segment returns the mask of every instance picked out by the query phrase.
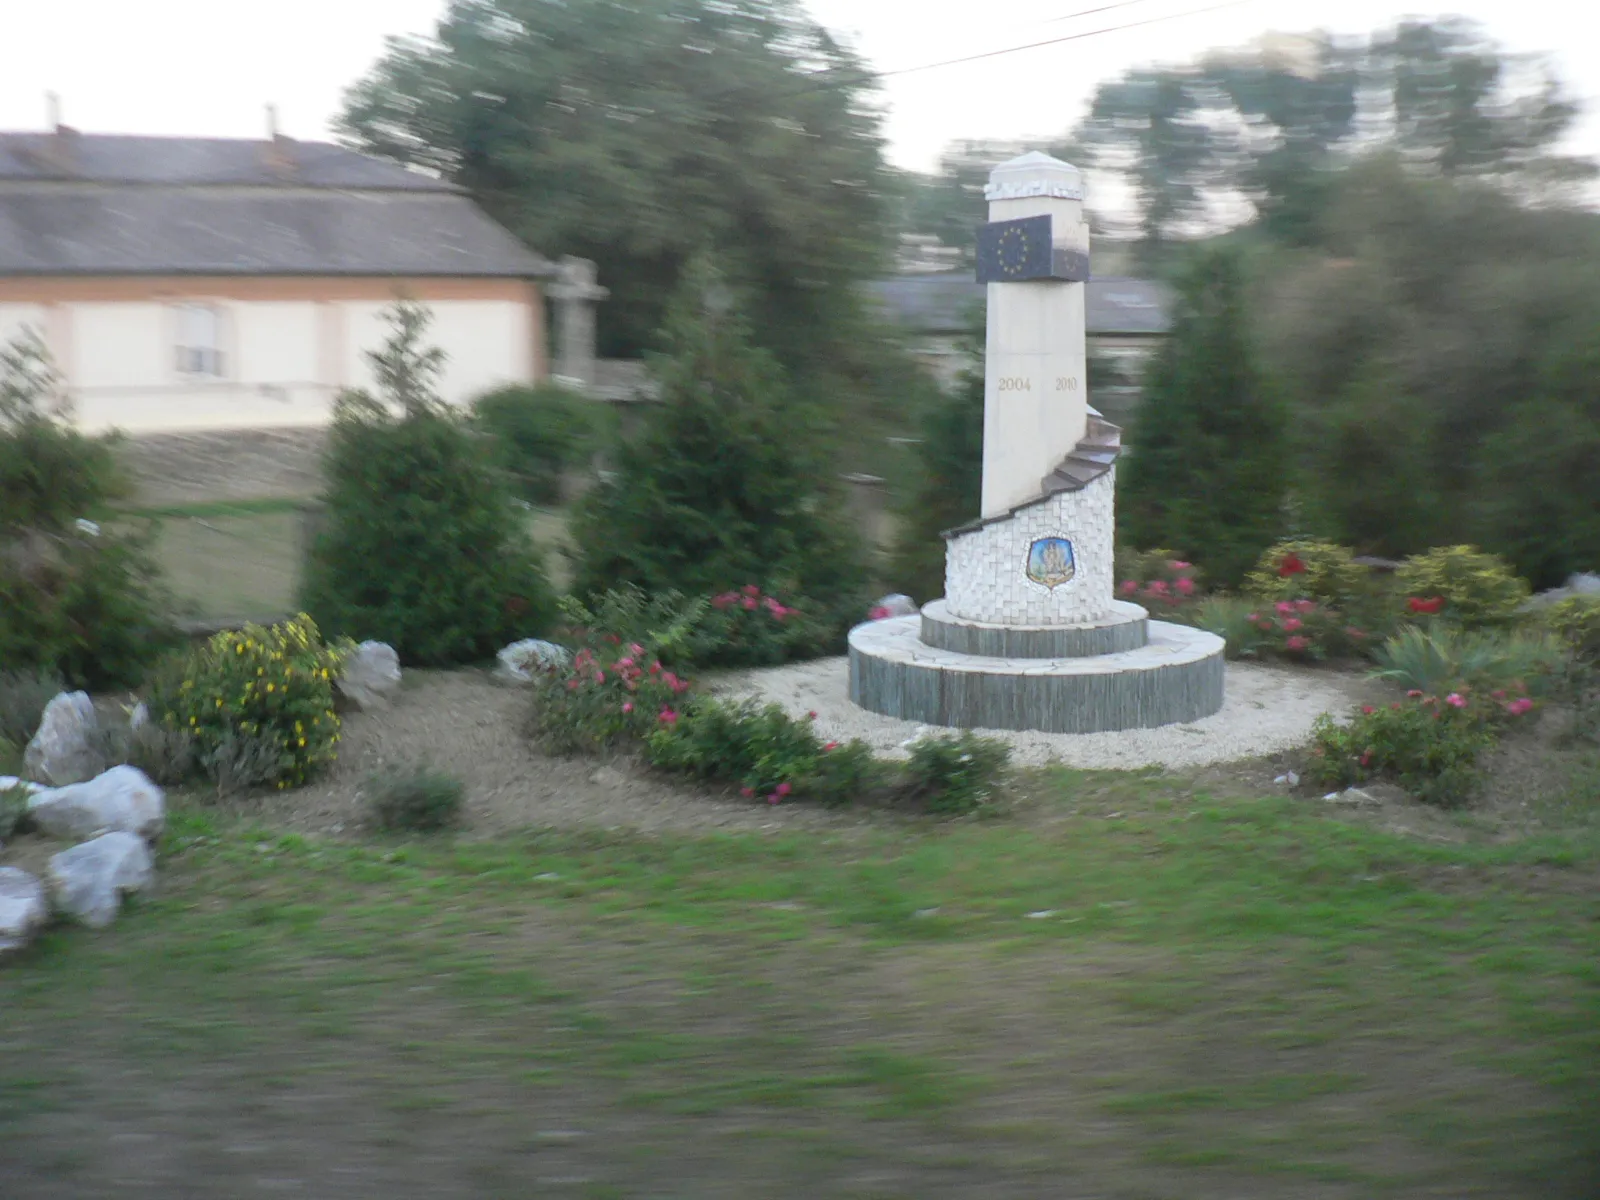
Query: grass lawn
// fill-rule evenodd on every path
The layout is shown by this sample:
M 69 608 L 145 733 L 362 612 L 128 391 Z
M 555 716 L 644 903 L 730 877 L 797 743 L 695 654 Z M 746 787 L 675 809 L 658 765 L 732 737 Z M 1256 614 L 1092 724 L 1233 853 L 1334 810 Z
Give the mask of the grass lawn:
M 301 518 L 297 500 L 269 500 L 253 502 L 194 504 L 138 513 L 159 519 L 156 553 L 169 586 L 185 610 L 199 619 L 221 621 L 277 619 L 293 613 L 301 556 Z M 546 565 L 557 589 L 565 588 L 571 573 L 563 550 L 568 546 L 565 515 L 560 511 L 535 509 L 528 515 L 533 538 L 546 549 Z
M 1592 822 L 1558 837 L 1428 842 L 1191 778 L 1052 771 L 1024 777 L 1009 815 L 941 826 L 881 817 L 809 834 L 735 835 L 645 838 L 620 831 L 363 843 L 303 838 L 181 803 L 165 839 L 160 894 L 133 904 L 110 932 L 56 929 L 0 973 L 0 1170 L 5 1197 L 306 1195 L 320 1197 L 1112 1197 L 1133 1200 L 1263 1197 L 1593 1197 L 1600 1156 L 1599 837 Z

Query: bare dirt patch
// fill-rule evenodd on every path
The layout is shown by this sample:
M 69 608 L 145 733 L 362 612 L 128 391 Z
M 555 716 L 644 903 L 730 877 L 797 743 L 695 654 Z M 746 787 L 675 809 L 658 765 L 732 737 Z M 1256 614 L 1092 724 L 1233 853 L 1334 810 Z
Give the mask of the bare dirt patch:
M 768 831 L 847 826 L 860 819 L 806 806 L 786 807 L 779 812 L 728 796 L 680 787 L 625 756 L 609 760 L 553 758 L 536 752 L 525 732 L 530 701 L 527 692 L 497 684 L 483 671 L 409 671 L 396 702 L 384 711 L 347 714 L 337 768 L 312 786 L 250 804 L 271 823 L 308 831 L 351 832 L 366 819 L 361 785 L 375 768 L 422 761 L 465 782 L 468 831 L 475 834 L 540 827 L 591 827 L 694 832 L 713 830 Z

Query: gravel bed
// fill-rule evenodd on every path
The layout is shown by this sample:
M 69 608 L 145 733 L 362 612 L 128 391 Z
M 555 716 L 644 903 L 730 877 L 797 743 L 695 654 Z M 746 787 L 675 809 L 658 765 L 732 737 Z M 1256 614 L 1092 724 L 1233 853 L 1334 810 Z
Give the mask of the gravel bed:
M 406 669 L 398 697 L 386 710 L 346 714 L 338 763 L 327 776 L 304 788 L 241 802 L 271 823 L 326 834 L 356 834 L 368 818 L 362 788 L 373 769 L 400 763 L 423 763 L 454 775 L 465 784 L 466 832 L 479 837 L 509 830 L 560 827 L 696 833 L 711 831 L 766 832 L 847 825 L 850 818 L 812 805 L 793 805 L 777 810 L 739 798 L 735 790 L 684 784 L 650 772 L 634 759 L 557 758 L 537 753 L 526 734 L 530 700 L 527 691 L 500 685 L 479 670 L 438 671 Z
M 1015 762 L 1029 766 L 1055 762 L 1077 767 L 1099 769 L 1202 766 L 1281 752 L 1306 741 L 1315 718 L 1325 712 L 1342 712 L 1366 695 L 1367 685 L 1358 675 L 1232 663 L 1227 666 L 1224 708 L 1216 715 L 1193 722 L 1150 729 L 1084 734 L 1063 734 L 1000 730 L 981 731 L 1012 744 Z M 848 701 L 848 659 L 840 657 L 781 667 L 728 674 L 715 682 L 717 693 L 775 703 L 796 717 L 815 711 L 818 732 L 831 740 L 861 739 L 886 756 L 904 756 L 904 744 L 933 728 L 868 712 Z

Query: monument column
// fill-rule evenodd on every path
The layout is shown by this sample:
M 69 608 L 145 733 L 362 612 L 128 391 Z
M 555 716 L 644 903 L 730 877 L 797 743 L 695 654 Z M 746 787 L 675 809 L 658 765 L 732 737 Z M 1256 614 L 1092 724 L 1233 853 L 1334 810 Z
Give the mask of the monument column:
M 926 603 L 917 615 L 866 622 L 850 632 L 850 698 L 857 706 L 904 720 L 958 727 L 1083 733 L 1149 727 L 1198 719 L 1217 712 L 1224 700 L 1224 641 L 1207 631 L 1151 620 L 1144 607 L 1114 598 L 1115 473 L 1121 431 L 1089 410 L 1085 372 L 1085 289 L 1090 270 L 1081 176 L 1070 164 L 1033 152 L 996 167 L 987 190 L 990 221 L 977 231 L 977 280 L 986 284 L 988 305 L 982 517 L 946 532 L 945 597 Z
M 1085 340 L 1085 284 L 1089 271 L 1089 234 L 1083 211 L 1084 188 L 1080 171 L 1066 163 L 1035 151 L 995 167 L 986 190 L 990 222 L 979 233 L 979 280 L 987 284 L 984 454 L 981 513 L 992 517 L 1040 496 L 1043 481 L 1084 438 L 1088 421 Z

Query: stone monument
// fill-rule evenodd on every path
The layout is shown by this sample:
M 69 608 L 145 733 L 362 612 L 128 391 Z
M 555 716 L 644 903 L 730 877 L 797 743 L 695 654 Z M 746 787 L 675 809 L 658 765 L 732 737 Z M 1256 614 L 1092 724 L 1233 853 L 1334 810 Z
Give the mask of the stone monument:
M 1224 642 L 1213 634 L 1151 619 L 1140 605 L 1115 600 L 1113 574 L 1115 469 L 1121 432 L 1089 407 L 1085 366 L 1085 285 L 1090 273 L 1082 175 L 1066 163 L 1035 151 L 995 167 L 986 190 L 990 221 L 978 231 L 978 280 L 987 284 L 984 450 L 980 519 L 946 533 L 946 594 L 914 615 L 860 625 L 849 635 L 851 700 L 865 709 L 904 719 L 955 727 L 1087 732 L 1157 726 L 1211 715 L 1223 704 Z

